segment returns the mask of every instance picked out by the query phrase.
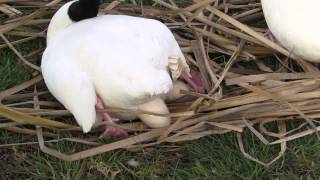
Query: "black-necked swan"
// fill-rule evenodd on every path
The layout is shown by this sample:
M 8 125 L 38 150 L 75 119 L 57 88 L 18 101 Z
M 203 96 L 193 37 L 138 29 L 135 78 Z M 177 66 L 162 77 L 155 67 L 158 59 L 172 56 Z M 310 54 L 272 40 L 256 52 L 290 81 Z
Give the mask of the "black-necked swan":
M 43 55 L 41 65 L 43 77 L 48 88 L 55 98 L 63 104 L 74 116 L 77 122 L 82 128 L 85 133 L 90 131 L 95 123 L 97 118 L 96 109 L 104 109 L 104 106 L 137 109 L 164 114 L 170 113 L 163 99 L 172 90 L 173 84 L 183 89 L 176 80 L 181 76 L 196 90 L 201 89 L 190 78 L 190 69 L 180 48 L 171 31 L 162 23 L 156 20 L 122 15 L 105 15 L 97 16 L 100 0 L 81 0 L 70 2 L 62 6 L 54 15 L 49 25 L 47 36 L 47 47 Z M 104 136 L 124 136 L 128 132 L 114 126 L 117 120 L 106 113 L 101 113 L 107 127 Z M 150 127 L 155 128 L 165 127 L 170 124 L 170 118 L 150 115 L 137 115 L 140 119 Z

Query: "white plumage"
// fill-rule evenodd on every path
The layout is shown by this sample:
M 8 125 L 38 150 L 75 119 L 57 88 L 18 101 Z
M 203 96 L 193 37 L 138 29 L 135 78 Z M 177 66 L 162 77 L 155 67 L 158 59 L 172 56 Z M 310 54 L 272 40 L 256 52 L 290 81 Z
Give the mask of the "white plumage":
M 126 108 L 136 108 L 138 105 L 156 101 L 159 96 L 168 93 L 172 86 L 172 80 L 169 73 L 169 59 L 175 56 L 178 65 L 183 67 L 188 72 L 189 68 L 181 51 L 173 35 L 167 27 L 158 21 L 149 19 L 120 15 L 105 15 L 71 24 L 71 25 L 63 29 L 61 29 L 48 39 L 48 45 L 43 55 L 41 68 L 46 85 L 50 91 L 67 109 L 71 111 L 78 123 L 83 129 L 84 133 L 90 131 L 96 120 L 96 112 L 95 107 L 97 95 L 101 97 L 106 106 Z M 168 112 L 167 108 L 163 107 L 158 109 L 162 112 Z M 164 124 L 160 123 L 159 127 L 169 124 L 165 121 Z
M 263 10 L 265 18 L 269 28 L 278 41 L 286 48 L 288 49 L 288 51 L 300 56 L 307 60 L 315 62 L 320 62 L 320 36 L 319 31 L 320 27 L 320 23 L 318 23 L 320 16 L 320 0 L 261 0 Z

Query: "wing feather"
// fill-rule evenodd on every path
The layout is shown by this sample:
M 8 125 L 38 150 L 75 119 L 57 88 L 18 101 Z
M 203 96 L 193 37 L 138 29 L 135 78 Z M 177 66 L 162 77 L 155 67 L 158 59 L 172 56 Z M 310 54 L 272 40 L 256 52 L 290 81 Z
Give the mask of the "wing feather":
M 93 84 L 91 82 L 88 76 L 68 61 L 51 59 L 50 60 L 46 59 L 44 54 L 42 62 L 42 73 L 46 84 L 49 90 L 55 98 L 65 106 L 74 116 L 77 122 L 82 128 L 84 132 L 89 132 L 94 124 L 96 120 L 96 112 L 95 108 L 96 100 L 96 95 Z

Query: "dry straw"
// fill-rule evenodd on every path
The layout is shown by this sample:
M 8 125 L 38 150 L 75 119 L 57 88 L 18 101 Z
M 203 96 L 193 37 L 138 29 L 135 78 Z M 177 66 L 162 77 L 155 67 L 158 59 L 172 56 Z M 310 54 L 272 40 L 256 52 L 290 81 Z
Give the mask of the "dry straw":
M 168 127 L 160 129 L 150 129 L 140 122 L 124 122 L 119 125 L 130 131 L 130 137 L 107 144 L 102 145 L 93 140 L 73 138 L 57 138 L 60 131 L 70 131 L 74 136 L 82 134 L 80 129 L 75 124 L 70 113 L 57 102 L 44 87 L 39 66 L 41 55 L 45 46 L 35 48 L 26 54 L 21 53 L 17 47 L 26 46 L 32 41 L 44 41 L 46 29 L 52 15 L 62 4 L 59 0 L 50 2 L 31 0 L 0 0 L 0 38 L 0 49 L 8 48 L 16 54 L 17 58 L 31 73 L 33 78 L 23 83 L 0 92 L 0 128 L 14 132 L 38 136 L 38 142 L 20 142 L 1 146 L 25 145 L 39 143 L 41 151 L 70 162 L 120 148 L 141 148 L 156 145 L 160 143 L 175 143 L 194 140 L 210 135 L 232 132 L 237 133 L 240 151 L 249 159 L 266 166 L 270 165 L 281 157 L 285 153 L 287 142 L 299 138 L 315 133 L 320 130 L 319 122 L 320 110 L 319 74 L 317 65 L 304 61 L 262 35 L 266 30 L 260 3 L 256 0 L 195 0 L 191 3 L 180 4 L 172 0 L 154 0 L 153 6 L 147 6 L 133 0 L 128 4 L 123 4 L 119 1 L 101 5 L 101 14 L 124 14 L 159 19 L 166 23 L 173 31 L 192 69 L 200 72 L 209 91 L 206 95 L 184 91 L 182 93 L 196 98 L 192 101 L 167 103 L 172 114 L 153 114 L 172 117 L 173 123 Z M 278 155 L 269 163 L 262 162 L 247 154 L 244 148 L 242 137 L 243 128 L 247 128 L 266 145 L 274 145 L 279 144 L 281 150 Z M 95 146 L 71 155 L 63 154 L 46 146 L 45 142 L 58 142 L 65 140 Z M 152 114 L 147 112 L 110 108 L 106 112 L 124 112 L 136 114 Z M 270 123 L 277 124 L 278 132 L 272 132 L 265 126 Z M 294 129 L 286 129 L 287 123 L 293 123 L 301 125 Z M 273 138 L 273 142 L 267 141 Z

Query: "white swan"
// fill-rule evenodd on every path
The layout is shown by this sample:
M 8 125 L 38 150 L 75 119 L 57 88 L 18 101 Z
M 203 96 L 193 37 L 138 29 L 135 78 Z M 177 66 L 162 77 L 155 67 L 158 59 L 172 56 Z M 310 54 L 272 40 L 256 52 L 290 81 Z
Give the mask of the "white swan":
M 318 21 L 320 17 L 320 1 L 318 0 L 261 0 L 264 15 L 268 26 L 270 30 L 275 37 L 288 51 L 293 53 L 307 60 L 314 62 L 320 62 L 320 33 L 319 35 L 320 24 Z
M 105 105 L 109 107 L 114 107 L 140 109 L 157 113 L 170 113 L 161 96 L 168 94 L 173 86 L 173 82 L 181 75 L 192 85 L 197 88 L 189 78 L 189 68 L 179 46 L 170 30 L 163 24 L 157 20 L 120 15 L 106 15 L 95 17 L 98 8 L 96 0 L 80 0 L 70 2 L 61 7 L 52 18 L 48 30 L 47 47 L 43 55 L 41 67 L 45 83 L 50 91 L 74 116 L 77 122 L 82 128 L 85 133 L 90 131 L 96 120 L 96 108 L 103 109 Z M 170 118 L 147 115 L 139 115 L 139 118 L 152 128 L 164 127 L 170 124 Z M 110 117 L 107 113 L 103 113 L 103 118 L 108 126 L 104 134 L 108 136 L 119 136 L 126 135 L 125 131 L 114 126 L 115 119 Z M 83 11 L 91 8 L 92 14 L 81 13 L 81 5 L 86 5 Z M 178 89 L 185 87 L 177 85 Z

